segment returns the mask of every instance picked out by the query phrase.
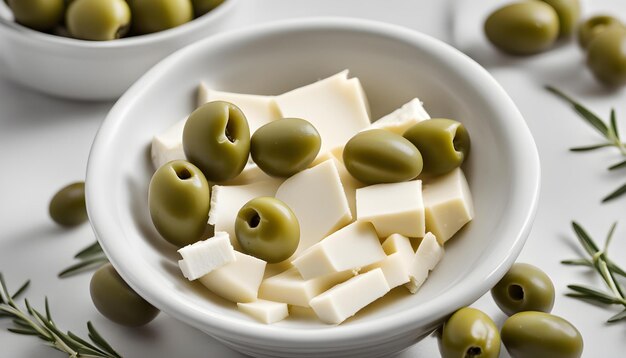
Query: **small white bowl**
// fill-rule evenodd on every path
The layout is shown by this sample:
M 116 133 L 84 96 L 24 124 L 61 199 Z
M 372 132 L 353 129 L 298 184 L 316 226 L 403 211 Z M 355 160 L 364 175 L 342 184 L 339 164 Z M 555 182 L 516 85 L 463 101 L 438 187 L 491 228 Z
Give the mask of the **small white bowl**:
M 258 357 L 382 357 L 401 351 L 430 333 L 453 311 L 474 301 L 486 292 L 501 278 L 516 259 L 531 228 L 538 197 L 540 169 L 536 147 L 524 120 L 507 94 L 485 70 L 466 56 L 440 41 L 401 27 L 355 19 L 331 18 L 286 21 L 219 35 L 180 50 L 154 67 L 119 100 L 104 122 L 95 140 L 89 160 L 87 179 L 87 206 L 92 225 L 106 253 L 123 278 L 146 299 L 166 313 L 202 330 L 235 350 Z M 446 254 L 421 290 L 413 296 L 399 288 L 339 326 L 329 326 L 298 315 L 273 325 L 260 324 L 236 310 L 235 305 L 218 298 L 199 285 L 185 282 L 176 266 L 177 252 L 160 238 L 150 221 L 147 203 L 147 188 L 153 171 L 149 159 L 149 145 L 152 137 L 192 111 L 195 89 L 201 80 L 220 90 L 260 94 L 278 94 L 346 69 L 360 79 L 370 100 L 373 119 L 389 112 L 416 96 L 422 99 L 431 115 L 449 117 L 463 121 L 472 137 L 472 151 L 465 168 L 475 200 L 476 218 L 446 246 Z
M 238 0 L 227 0 L 212 11 L 190 22 L 171 29 L 151 34 L 110 41 L 85 41 L 48 34 L 33 30 L 15 23 L 9 10 L 4 2 L 0 0 L 0 68 L 0 72 L 16 82 L 36 90 L 55 96 L 72 99 L 85 100 L 115 100 L 151 67 L 166 56 L 183 47 L 217 32 Z

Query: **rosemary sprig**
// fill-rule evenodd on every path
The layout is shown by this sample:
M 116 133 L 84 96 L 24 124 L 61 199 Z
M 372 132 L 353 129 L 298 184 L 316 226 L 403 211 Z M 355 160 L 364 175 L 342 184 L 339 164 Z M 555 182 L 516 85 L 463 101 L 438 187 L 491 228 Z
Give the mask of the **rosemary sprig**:
M 568 285 L 567 287 L 574 292 L 566 293 L 567 296 L 594 302 L 599 304 L 612 305 L 623 305 L 625 309 L 607 320 L 612 323 L 626 318 L 626 297 L 624 293 L 624 289 L 616 279 L 616 275 L 626 277 L 626 272 L 608 258 L 608 248 L 614 235 L 617 223 L 612 225 L 606 238 L 605 243 L 601 250 L 598 246 L 586 231 L 577 222 L 572 222 L 572 226 L 579 242 L 589 257 L 578 259 L 561 261 L 562 264 L 576 266 L 586 266 L 594 269 L 600 276 L 608 288 L 609 292 L 602 291 L 597 289 L 581 285 Z
M 13 301 L 25 291 L 31 281 L 28 281 L 17 290 L 15 294 L 10 295 L 2 274 L 0 272 L 0 318 L 12 318 L 14 327 L 7 330 L 16 334 L 35 336 L 42 340 L 51 347 L 57 350 L 68 354 L 68 358 L 121 358 L 120 354 L 116 352 L 96 330 L 91 322 L 87 322 L 89 342 L 68 331 L 66 334 L 59 329 L 52 318 L 47 297 L 45 301 L 45 310 L 43 314 L 32 307 L 26 298 L 24 302 L 27 310 L 23 310 Z
M 58 278 L 66 278 L 79 273 L 87 271 L 91 269 L 96 269 L 107 263 L 108 261 L 99 243 L 97 241 L 78 252 L 74 257 L 78 262 L 66 268 L 58 274 Z

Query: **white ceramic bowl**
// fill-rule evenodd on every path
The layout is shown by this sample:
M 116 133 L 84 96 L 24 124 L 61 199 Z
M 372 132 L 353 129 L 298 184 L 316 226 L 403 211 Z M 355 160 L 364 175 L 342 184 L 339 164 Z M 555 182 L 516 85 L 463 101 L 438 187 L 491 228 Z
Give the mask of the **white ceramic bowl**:
M 89 160 L 87 179 L 87 203 L 92 225 L 105 251 L 123 278 L 145 298 L 166 313 L 200 329 L 240 352 L 258 357 L 383 357 L 402 350 L 426 336 L 455 310 L 474 301 L 490 289 L 504 274 L 517 257 L 531 228 L 538 196 L 540 169 L 536 147 L 524 120 L 507 94 L 483 68 L 455 49 L 428 36 L 396 26 L 360 20 L 331 18 L 287 21 L 218 35 L 177 52 L 154 67 L 121 98 L 108 115 L 95 140 Z M 273 325 L 262 325 L 237 311 L 235 305 L 218 298 L 199 285 L 186 282 L 179 273 L 175 249 L 160 239 L 151 223 L 147 206 L 147 190 L 152 171 L 149 159 L 149 145 L 152 137 L 192 111 L 196 86 L 202 79 L 215 89 L 260 94 L 278 94 L 346 69 L 360 78 L 371 103 L 373 118 L 378 118 L 418 95 L 432 115 L 458 119 L 466 125 L 472 138 L 472 152 L 465 168 L 475 200 L 476 219 L 446 246 L 446 255 L 417 295 L 406 294 L 401 288 L 339 326 L 329 326 L 298 315 Z
M 172 29 L 152 34 L 126 38 L 113 41 L 85 41 L 52 35 L 29 29 L 14 22 L 11 14 L 4 2 L 0 0 L 0 72 L 16 82 L 44 93 L 65 98 L 84 100 L 111 100 L 116 99 L 150 68 L 159 61 L 176 50 L 215 33 L 223 26 L 224 21 L 238 0 L 227 0 L 211 12 L 192 21 Z

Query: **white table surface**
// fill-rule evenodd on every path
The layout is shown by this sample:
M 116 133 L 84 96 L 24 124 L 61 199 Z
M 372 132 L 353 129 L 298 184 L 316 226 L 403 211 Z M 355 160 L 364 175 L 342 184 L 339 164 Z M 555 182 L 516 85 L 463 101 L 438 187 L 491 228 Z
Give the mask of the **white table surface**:
M 576 117 L 567 106 L 542 90 L 542 84 L 549 83 L 563 88 L 606 117 L 611 106 L 616 106 L 618 118 L 626 116 L 625 91 L 607 92 L 595 83 L 583 64 L 582 52 L 571 42 L 563 44 L 551 52 L 526 59 L 516 59 L 500 55 L 484 43 L 480 33 L 481 8 L 494 1 L 414 0 L 242 0 L 231 21 L 230 27 L 235 28 L 278 19 L 322 15 L 352 16 L 390 22 L 421 31 L 458 46 L 486 67 L 511 95 L 525 117 L 537 143 L 542 162 L 542 191 L 535 225 L 519 260 L 537 265 L 549 274 L 556 286 L 557 296 L 554 313 L 563 316 L 577 326 L 585 340 L 585 357 L 619 357 L 626 349 L 624 323 L 609 326 L 603 322 L 619 310 L 590 305 L 564 296 L 567 283 L 581 283 L 602 287 L 600 282 L 585 270 L 561 266 L 559 260 L 578 256 L 569 222 L 576 219 L 598 237 L 602 237 L 614 220 L 622 220 L 613 244 L 613 256 L 617 261 L 626 262 L 626 198 L 602 205 L 599 199 L 626 180 L 624 171 L 609 173 L 605 167 L 622 159 L 611 149 L 585 154 L 569 153 L 567 147 L 597 142 L 601 139 Z M 86 333 L 85 323 L 90 319 L 106 338 L 126 357 L 243 357 L 204 334 L 162 314 L 152 323 L 142 329 L 126 329 L 106 320 L 93 307 L 88 293 L 89 273 L 62 280 L 56 274 L 71 262 L 74 253 L 93 241 L 94 237 L 88 224 L 69 230 L 59 228 L 47 217 L 48 200 L 59 188 L 72 181 L 83 180 L 90 146 L 98 128 L 113 103 L 83 103 L 53 99 L 0 79 L 0 270 L 14 289 L 27 278 L 33 280 L 27 295 L 36 306 L 43 305 L 43 297 L 47 295 L 58 324 L 82 335 Z M 7 333 L 10 321 L 0 321 L 0 357 L 64 357 L 33 338 Z M 399 357 L 439 357 L 436 341 L 430 337 L 403 353 Z M 602 0 L 587 5 L 586 14 L 605 8 L 626 18 L 626 3 L 619 0 Z M 505 318 L 487 294 L 475 304 L 501 324 Z M 502 357 L 509 357 L 503 349 Z

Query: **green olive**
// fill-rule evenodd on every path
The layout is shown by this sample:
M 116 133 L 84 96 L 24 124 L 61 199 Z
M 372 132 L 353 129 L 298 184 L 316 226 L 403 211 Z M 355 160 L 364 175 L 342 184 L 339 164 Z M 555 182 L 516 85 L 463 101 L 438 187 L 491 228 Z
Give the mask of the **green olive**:
M 499 357 L 500 347 L 500 335 L 496 326 L 491 318 L 481 311 L 473 308 L 466 307 L 458 310 L 444 323 L 439 342 L 439 348 L 442 358 L 495 358 Z
M 203 15 L 211 11 L 224 2 L 224 0 L 191 0 L 193 7 L 195 16 L 198 17 Z
M 84 182 L 76 182 L 64 187 L 55 194 L 51 200 L 49 206 L 49 214 L 54 221 L 60 225 L 65 226 L 76 226 L 88 220 L 85 202 L 85 186 Z
M 273 176 L 288 177 L 308 167 L 316 157 L 321 147 L 321 139 L 319 133 L 312 124 L 305 120 L 297 118 L 284 118 L 269 123 L 257 129 L 252 136 L 250 144 L 250 151 L 253 161 L 266 173 Z
M 558 16 L 559 22 L 559 36 L 564 37 L 570 36 L 574 31 L 579 20 L 581 11 L 580 2 L 579 0 L 541 0 L 553 7 Z
M 583 22 L 578 28 L 577 36 L 579 44 L 583 49 L 587 49 L 590 42 L 600 33 L 609 28 L 616 27 L 622 27 L 624 26 L 621 21 L 614 17 L 606 15 L 598 15 L 590 18 Z
M 436 118 L 417 123 L 405 131 L 406 132 L 402 135 L 418 148 L 423 158 L 423 174 L 431 176 L 441 175 L 447 173 L 460 166 L 468 156 L 471 146 L 469 134 L 463 125 L 459 122 L 450 119 Z
M 490 291 L 495 302 L 502 311 L 509 316 L 522 311 L 540 311 L 549 313 L 553 308 L 555 297 L 555 291 L 553 283 L 547 275 L 541 270 L 533 265 L 522 263 L 515 263 L 505 275 Z
M 608 86 L 615 87 L 626 84 L 626 29 L 621 27 L 608 28 L 597 35 L 594 38 L 589 44 L 587 51 L 587 64 L 596 79 Z
M 258 197 L 247 202 L 239 211 L 235 222 L 235 231 L 237 239 L 243 250 L 249 254 L 270 263 L 277 263 L 285 260 L 292 256 L 298 246 L 300 237 L 300 228 L 298 220 L 293 212 L 284 202 L 272 197 Z
M 206 229 L 210 204 L 210 193 L 209 186 L 202 172 L 195 166 L 188 162 L 181 160 L 177 160 L 166 163 L 155 172 L 150 182 L 148 199 L 151 218 L 154 225 L 163 238 L 178 247 L 182 247 L 196 242 L 201 239 Z
M 346 168 L 352 176 L 366 184 L 371 184 L 400 182 L 410 180 L 418 176 L 422 170 L 422 157 L 419 150 L 406 139 L 399 135 L 386 130 L 374 129 L 361 132 L 352 137 L 345 145 L 343 153 L 343 158 Z
M 74 0 L 69 6 L 66 15 L 66 22 L 68 30 L 71 36 L 76 38 L 85 40 L 102 41 L 117 39 L 125 35 L 129 29 L 131 18 L 131 13 L 128 4 L 123 0 Z
M 248 161 L 250 149 L 250 133 L 247 119 L 240 109 L 232 103 L 221 101 L 214 101 L 202 105 L 190 115 L 185 125 L 183 135 L 183 149 L 188 160 L 200 168 L 208 180 L 215 182 L 222 182 L 236 177 L 243 169 Z
M 65 7 L 64 0 L 8 0 L 7 3 L 11 9 L 15 18 L 16 22 L 33 29 L 41 31 L 50 31 L 62 21 Z
M 135 292 L 120 276 L 116 271 L 111 264 L 106 264 L 97 270 L 92 277 L 90 284 L 90 292 L 92 300 L 95 306 L 100 313 L 113 322 L 126 326 L 133 327 L 143 326 L 153 320 L 158 315 L 159 310 L 153 306 Z
M 145 34 L 152 33 L 172 28 L 188 22 L 193 19 L 193 8 L 190 0 L 128 0 L 133 16 L 132 28 L 134 33 L 141 34 Z
M 504 345 L 512 358 L 577 358 L 582 355 L 583 347 L 583 340 L 578 330 L 570 323 L 562 318 L 547 313 L 527 311 L 518 313 L 508 318 L 504 323 L 501 333 Z
M 529 55 L 544 51 L 551 47 L 558 37 L 559 31 L 559 19 L 556 11 L 549 5 L 540 1 L 526 1 L 507 5 L 493 12 L 487 19 L 484 25 L 484 30 L 488 39 L 494 46 L 507 53 L 515 55 Z

